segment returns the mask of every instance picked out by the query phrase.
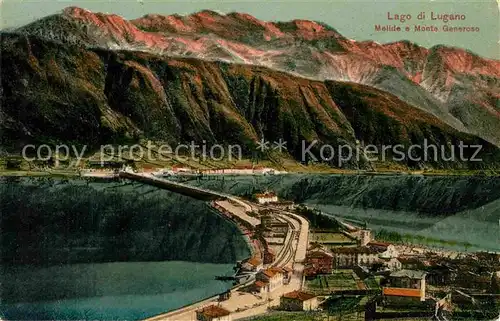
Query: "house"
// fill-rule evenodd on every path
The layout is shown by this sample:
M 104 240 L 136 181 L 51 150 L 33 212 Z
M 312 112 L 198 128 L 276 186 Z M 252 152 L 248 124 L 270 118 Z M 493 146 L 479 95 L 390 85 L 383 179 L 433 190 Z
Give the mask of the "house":
M 333 269 L 334 259 L 332 254 L 327 252 L 323 250 L 318 249 L 307 253 L 305 260 L 305 266 L 313 268 L 316 274 L 331 274 Z
M 252 292 L 260 294 L 263 294 L 269 292 L 269 283 L 265 281 L 261 281 L 259 280 L 254 282 L 252 288 Z
M 398 259 L 401 263 L 403 269 L 412 269 L 417 270 L 425 268 L 425 264 L 421 258 L 413 256 L 400 256 L 402 257 L 398 257 Z
M 210 305 L 196 311 L 196 320 L 201 321 L 231 321 L 231 317 L 229 311 L 219 306 L 214 305 Z
M 269 268 L 265 270 L 264 270 L 257 274 L 257 281 L 260 281 L 265 282 L 269 284 L 268 291 L 272 292 L 283 285 L 284 274 L 282 269 L 280 268 Z
M 264 192 L 266 193 L 256 194 L 255 193 L 255 197 L 257 201 L 259 204 L 263 204 L 275 202 L 278 202 L 278 198 L 276 194 L 271 192 Z
M 335 268 L 352 268 L 358 265 L 363 266 L 370 266 L 375 263 L 379 262 L 379 257 L 380 251 L 378 250 L 367 247 L 341 247 L 332 249 L 333 254 L 334 258 L 334 262 Z
M 390 273 L 385 287 L 383 287 L 382 292 L 384 298 L 393 299 L 405 299 L 425 301 L 426 289 L 426 271 L 408 270 L 401 270 Z
M 303 274 L 306 278 L 308 280 L 314 279 L 317 275 L 318 274 L 315 268 L 311 266 L 305 266 L 303 270 Z
M 388 269 L 392 271 L 401 270 L 402 268 L 402 263 L 396 258 L 381 258 L 381 263 Z
M 252 272 L 257 272 L 263 269 L 263 263 L 261 259 L 259 257 L 255 256 L 254 256 L 242 262 L 241 268 L 244 270 Z
M 288 311 L 309 311 L 318 309 L 318 300 L 315 295 L 300 291 L 294 291 L 284 294 L 280 299 L 280 309 Z
M 359 241 L 358 242 L 359 246 L 365 246 L 370 242 L 373 240 L 373 235 L 370 229 L 358 229 L 360 230 L 356 230 L 350 233 L 351 237 L 352 236 Z
M 280 268 L 275 267 L 263 271 L 257 275 L 257 281 L 253 285 L 253 292 L 256 292 L 262 294 L 267 292 L 271 292 L 278 288 L 282 285 L 290 282 L 293 271 L 293 269 L 288 267 L 284 267 Z
M 399 254 L 394 245 L 390 243 L 374 241 L 370 241 L 366 246 L 375 251 L 379 252 L 381 257 L 388 258 L 395 258 L 399 256 Z

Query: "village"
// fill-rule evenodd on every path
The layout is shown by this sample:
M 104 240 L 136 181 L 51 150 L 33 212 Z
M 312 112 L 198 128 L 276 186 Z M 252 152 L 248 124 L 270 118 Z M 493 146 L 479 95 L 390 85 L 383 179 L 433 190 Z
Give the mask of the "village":
M 274 191 L 262 191 L 247 199 L 222 195 L 228 199 L 210 201 L 215 212 L 236 224 L 252 249 L 252 256 L 238 263 L 232 276 L 213 276 L 223 281 L 234 282 L 234 286 L 226 292 L 185 308 L 154 317 L 147 320 L 194 320 L 207 321 L 260 320 L 259 315 L 271 313 L 288 313 L 313 312 L 321 316 L 349 317 L 349 320 L 387 320 L 397 318 L 411 320 L 493 320 L 499 315 L 500 299 L 500 254 L 437 249 L 414 244 L 393 243 L 376 239 L 376 232 L 364 226 L 356 226 L 337 217 L 324 215 L 317 210 L 285 200 L 280 200 Z M 138 176 L 162 180 L 174 177 L 196 178 L 213 175 L 278 175 L 283 173 L 271 168 L 248 166 L 238 166 L 228 169 L 198 170 L 180 164 L 165 169 L 146 165 L 139 167 L 132 163 L 109 161 L 105 163 L 98 161 L 88 161 L 78 170 L 81 177 L 120 177 L 120 173 L 128 172 Z M 196 188 L 180 184 L 184 188 Z
M 187 165 L 177 164 L 166 167 L 162 167 L 157 165 L 145 164 L 137 164 L 132 161 L 128 162 L 120 161 L 109 161 L 103 162 L 99 160 L 89 160 L 82 164 L 78 170 L 81 176 L 115 175 L 120 170 L 127 170 L 136 172 L 153 174 L 160 177 L 166 177 L 178 175 L 189 176 L 231 175 L 264 175 L 285 174 L 286 172 L 267 167 L 257 166 L 250 164 L 244 164 L 238 165 L 228 168 L 206 169 L 197 169 Z
M 261 220 L 256 222 L 250 237 L 257 246 L 253 256 L 239 263 L 236 276 L 243 277 L 237 290 L 221 294 L 215 303 L 204 306 L 196 310 L 196 321 L 260 320 L 259 317 L 245 318 L 245 309 L 255 315 L 262 313 L 287 313 L 310 312 L 325 316 L 350 316 L 349 320 L 386 320 L 398 318 L 398 320 L 492 320 L 498 316 L 500 296 L 500 253 L 466 253 L 438 250 L 412 245 L 395 244 L 374 240 L 373 231 L 365 227 L 357 227 L 332 218 L 332 224 L 327 228 L 311 225 L 309 229 L 306 254 L 302 261 L 284 257 L 277 260 L 276 254 L 284 251 L 291 226 L 277 214 L 281 211 L 291 211 L 311 220 L 311 215 L 321 215 L 317 211 L 285 201 L 280 201 L 275 193 L 267 191 L 253 196 L 253 202 L 265 207 L 256 207 L 250 215 Z M 225 303 L 236 295 L 240 298 L 230 304 Z M 234 310 L 234 302 L 240 305 Z
M 460 253 L 453 251 L 440 251 L 424 248 L 417 245 L 402 245 L 374 240 L 370 230 L 348 226 L 346 230 L 337 231 L 311 230 L 311 241 L 305 264 L 304 279 L 304 290 L 324 299 L 323 307 L 334 313 L 354 313 L 361 320 L 371 320 L 401 318 L 413 318 L 410 320 L 455 320 L 471 318 L 473 320 L 492 320 L 498 316 L 498 305 L 500 297 L 500 257 L 498 253 Z

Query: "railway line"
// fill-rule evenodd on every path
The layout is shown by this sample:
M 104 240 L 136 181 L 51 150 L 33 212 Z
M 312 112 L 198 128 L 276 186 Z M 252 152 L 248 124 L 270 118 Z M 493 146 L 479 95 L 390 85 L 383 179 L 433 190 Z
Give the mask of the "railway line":
M 195 320 L 196 309 L 211 304 L 220 304 L 231 312 L 233 320 L 255 316 L 266 312 L 269 305 L 274 304 L 279 304 L 279 297 L 284 293 L 300 289 L 302 285 L 303 262 L 308 243 L 309 223 L 303 218 L 295 214 L 273 207 L 253 203 L 234 196 L 167 180 L 148 175 L 125 172 L 120 172 L 120 177 L 130 179 L 192 197 L 212 202 L 220 211 L 233 218 L 243 222 L 251 229 L 260 224 L 260 220 L 249 214 L 253 211 L 261 209 L 270 209 L 274 215 L 288 224 L 288 230 L 282 247 L 269 267 L 284 267 L 291 264 L 294 272 L 289 283 L 265 298 L 256 298 L 252 293 L 240 292 L 241 288 L 249 284 L 243 284 L 232 289 L 231 292 L 238 293 L 222 303 L 218 302 L 216 297 L 209 298 L 189 306 L 153 317 L 147 320 L 155 321 L 164 320 Z

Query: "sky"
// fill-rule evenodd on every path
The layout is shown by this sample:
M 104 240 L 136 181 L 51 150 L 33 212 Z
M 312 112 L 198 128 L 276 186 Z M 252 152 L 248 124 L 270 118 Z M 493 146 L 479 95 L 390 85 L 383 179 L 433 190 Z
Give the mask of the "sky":
M 468 49 L 482 56 L 500 60 L 500 19 L 499 14 L 500 0 L 423 0 L 419 1 L 411 0 L 388 1 L 382 0 L 321 0 L 309 1 L 283 0 L 279 1 L 273 0 L 264 1 L 258 0 L 193 0 L 189 1 L 175 0 L 52 0 L 0 0 L 0 29 L 22 26 L 41 17 L 56 13 L 68 6 L 78 6 L 95 12 L 114 13 L 129 19 L 137 18 L 148 13 L 169 14 L 188 14 L 205 9 L 226 13 L 237 11 L 248 13 L 262 20 L 279 21 L 302 19 L 321 21 L 333 27 L 346 37 L 356 40 L 373 40 L 383 43 L 406 39 L 427 47 L 442 44 Z M 445 22 L 431 20 L 431 14 L 456 14 L 465 15 L 465 20 Z M 446 32 L 441 29 L 444 25 L 480 28 L 478 32 Z M 375 25 L 394 25 L 402 27 L 401 32 L 375 31 Z M 414 25 L 435 25 L 439 32 L 414 32 Z M 409 14 L 413 17 L 409 21 L 389 20 L 388 15 L 394 18 L 396 14 Z M 419 12 L 425 12 L 426 20 L 417 20 Z M 404 31 L 406 26 L 411 27 L 409 32 Z

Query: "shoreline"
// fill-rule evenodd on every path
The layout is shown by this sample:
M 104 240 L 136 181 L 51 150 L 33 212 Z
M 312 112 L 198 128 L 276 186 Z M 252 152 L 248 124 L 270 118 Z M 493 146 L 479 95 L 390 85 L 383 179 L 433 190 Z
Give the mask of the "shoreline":
M 216 302 L 219 297 L 221 293 L 187 304 L 173 310 L 164 312 L 141 320 L 142 321 L 148 321 L 167 320 L 172 317 L 176 315 L 186 313 L 194 309 L 200 308 L 210 303 Z M 211 204 L 212 213 L 219 216 L 223 218 L 230 223 L 234 224 L 244 237 L 246 243 L 250 252 L 249 258 L 253 257 L 258 250 L 260 252 L 261 250 L 255 242 L 252 242 L 246 233 L 244 226 L 238 223 L 238 221 L 231 218 L 222 211 L 215 206 Z M 249 285 L 255 281 L 251 279 L 249 281 L 240 284 L 234 285 L 227 290 L 228 291 L 232 292 Z M 235 265 L 239 262 L 237 261 Z
M 260 248 L 263 246 L 257 241 L 252 241 L 252 226 L 255 227 L 255 223 L 252 223 L 252 217 L 246 214 L 255 207 L 250 203 L 245 201 L 241 198 L 220 192 L 189 186 L 192 191 L 196 192 L 198 197 L 205 196 L 209 191 L 216 199 L 211 198 L 212 201 L 207 203 L 213 214 L 221 216 L 235 225 L 237 229 L 244 238 L 250 252 L 250 258 L 257 253 L 262 254 Z M 160 313 L 140 320 L 154 321 L 166 319 L 167 320 L 177 317 L 184 314 L 190 314 L 208 304 L 216 304 L 219 296 L 222 292 L 182 306 L 166 312 Z M 401 252 L 408 252 L 408 248 L 417 248 L 424 253 L 428 251 L 433 252 L 439 252 L 441 256 L 445 253 L 472 254 L 467 252 L 456 250 L 445 250 L 422 244 L 409 242 L 405 245 L 394 242 L 400 248 L 407 247 Z M 131 177 L 123 176 L 127 179 L 157 186 L 159 181 L 166 180 L 147 174 L 138 173 L 136 174 L 129 173 Z M 121 175 L 106 177 L 100 176 L 78 176 L 73 179 L 89 180 L 122 180 Z M 247 282 L 230 287 L 227 291 L 235 291 L 239 288 L 247 285 L 253 281 L 248 280 Z M 169 182 L 170 185 L 175 185 L 177 189 L 188 188 L 188 184 L 173 182 Z M 51 174 L 38 176 L 41 177 L 51 177 Z M 173 186 L 168 186 L 163 189 L 171 190 Z M 225 201 L 215 201 L 218 197 Z M 295 175 L 295 173 L 290 173 L 282 175 Z M 219 202 L 228 204 L 219 206 Z M 241 176 L 233 174 L 229 176 Z M 243 175 L 250 177 L 253 175 Z M 320 174 L 327 175 L 325 172 Z M 306 174 L 301 174 L 306 177 Z M 343 174 L 336 174 L 340 176 Z
M 255 173 L 251 174 L 245 173 L 240 174 L 236 173 L 201 174 L 201 177 L 217 177 L 262 176 L 277 176 L 300 175 L 321 175 L 344 176 L 404 176 L 427 177 L 469 177 L 500 178 L 500 173 L 495 173 L 484 171 L 479 171 L 475 172 L 469 171 L 431 171 L 427 172 L 417 171 L 365 171 L 332 169 L 323 171 L 288 171 L 284 173 L 266 175 L 261 173 Z M 59 170 L 49 171 L 0 170 L 0 177 L 52 177 L 92 179 L 113 179 L 119 176 L 111 172 L 100 172 L 84 174 L 84 175 L 77 171 L 57 171 Z M 183 174 L 181 173 L 174 176 L 193 176 L 193 173 Z
M 231 271 L 225 272 L 223 273 L 234 273 L 235 267 L 240 261 L 253 256 L 255 253 L 260 252 L 257 242 L 253 242 L 246 232 L 244 224 L 238 221 L 239 217 L 234 215 L 232 219 L 216 208 L 213 204 L 207 203 L 206 210 L 205 211 L 206 215 L 216 215 L 220 217 L 230 224 L 234 226 L 233 234 L 235 238 L 243 237 L 245 243 L 246 249 L 243 255 L 235 256 L 233 262 L 224 263 L 231 266 Z M 185 309 L 192 309 L 193 305 L 201 304 L 207 301 L 211 301 L 218 298 L 220 294 L 248 285 L 248 283 L 253 281 L 248 281 L 244 283 L 235 285 L 225 284 L 224 288 L 228 287 L 222 292 L 218 292 L 207 297 L 200 298 L 177 307 L 169 311 L 161 312 L 156 312 L 153 316 L 143 317 L 136 320 L 142 320 L 146 318 L 155 318 L 167 314 L 174 314 L 181 313 Z M 117 177 L 79 177 L 67 178 L 71 181 L 81 179 L 81 180 L 104 181 L 123 180 L 123 178 Z M 89 264 L 100 264 L 123 263 L 140 263 L 144 261 L 109 261 L 104 262 L 75 262 L 68 265 Z M 27 179 L 32 178 L 49 179 L 54 176 L 43 175 L 39 176 L 20 176 Z M 203 263 L 215 264 L 219 263 L 215 263 L 194 261 L 181 261 L 183 262 L 205 264 Z M 41 265 L 40 267 L 52 268 L 60 266 L 57 264 L 47 266 Z M 171 262 L 167 260 L 162 261 L 146 261 L 150 263 Z M 220 272 L 214 271 L 214 275 L 210 279 L 214 279 Z

